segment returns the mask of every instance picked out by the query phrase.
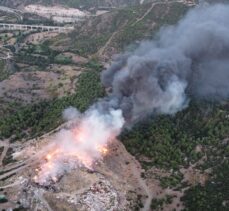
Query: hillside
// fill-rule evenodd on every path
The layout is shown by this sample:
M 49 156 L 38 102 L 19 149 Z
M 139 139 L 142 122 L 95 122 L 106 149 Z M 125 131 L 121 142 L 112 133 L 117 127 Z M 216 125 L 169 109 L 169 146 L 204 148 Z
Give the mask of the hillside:
M 2 106 L 6 112 L 8 106 L 10 112 L 12 106 L 6 102 L 21 104 L 22 105 L 38 103 L 39 101 L 55 99 L 56 97 L 60 98 L 64 96 L 68 93 L 74 94 L 74 84 L 81 72 L 96 67 L 98 68 L 100 62 L 109 61 L 114 54 L 123 51 L 127 48 L 134 48 L 138 43 L 138 41 L 152 38 L 161 26 L 173 24 L 181 18 L 190 7 L 183 3 L 157 3 L 150 3 L 137 7 L 128 8 L 110 12 L 97 17 L 93 17 L 87 20 L 82 24 L 77 26 L 76 30 L 68 34 L 60 34 L 50 33 L 50 38 L 48 37 L 42 42 L 38 40 L 49 35 L 42 33 L 17 34 L 7 35 L 7 40 L 11 41 L 11 36 L 16 37 L 21 47 L 14 55 L 14 61 L 19 72 L 1 83 L 6 89 L 2 91 Z M 48 82 L 53 78 L 57 78 L 56 83 L 49 85 Z M 76 57 L 76 61 L 74 61 L 73 57 Z M 68 73 L 64 69 L 69 69 Z M 172 15 L 176 12 L 176 16 Z M 82 63 L 79 61 L 83 59 Z M 13 84 L 9 86 L 6 84 Z
M 28 4 L 37 4 L 52 5 L 61 4 L 65 6 L 89 9 L 95 7 L 119 7 L 97 16 L 92 16 L 74 25 L 75 29 L 70 32 L 62 33 L 47 31 L 18 31 L 3 30 L 0 37 L 0 44 L 7 47 L 1 49 L 0 76 L 0 207 L 18 210 L 96 210 L 143 210 L 188 210 L 192 211 L 203 210 L 228 210 L 229 180 L 229 104 L 227 99 L 222 102 L 208 101 L 191 98 L 188 106 L 174 114 L 151 115 L 135 124 L 124 128 L 115 141 L 106 145 L 103 158 L 98 160 L 93 168 L 81 164 L 75 168 L 71 169 L 74 165 L 66 160 L 59 160 L 64 163 L 64 171 L 57 175 L 53 176 L 48 184 L 37 183 L 35 179 L 42 166 L 58 153 L 58 148 L 47 153 L 56 141 L 62 142 L 59 135 L 63 131 L 69 131 L 79 124 L 79 118 L 90 116 L 90 112 L 81 115 L 67 121 L 62 116 L 63 110 L 72 106 L 77 108 L 80 112 L 84 112 L 99 99 L 104 99 L 112 91 L 109 86 L 106 90 L 101 81 L 101 74 L 112 61 L 116 54 L 128 51 L 133 52 L 143 40 L 151 40 L 157 38 L 159 30 L 163 27 L 174 25 L 182 19 L 190 10 L 196 6 L 197 1 L 174 1 L 88 0 L 38 0 L 2 0 L 1 5 L 21 8 Z M 69 138 L 62 148 L 72 148 L 69 144 L 71 138 L 67 132 L 61 136 L 62 139 Z M 33 23 L 53 24 L 32 15 Z M 97 130 L 103 132 L 110 128 L 102 127 Z M 93 129 L 90 125 L 87 129 L 93 134 Z M 109 122 L 112 126 L 112 119 L 106 116 Z M 73 132 L 81 134 L 78 128 Z M 10 19 L 13 23 L 19 20 Z M 154 68 L 150 62 L 148 67 Z M 102 119 L 95 124 L 100 125 Z M 54 168 L 48 165 L 48 170 Z M 161 67 L 161 71 L 167 68 Z M 70 164 L 70 170 L 66 164 Z
M 151 3 L 147 3 L 141 6 L 139 6 L 117 10 L 111 12 L 88 20 L 81 26 L 71 33 L 70 33 L 68 38 L 63 37 L 63 41 L 59 36 L 58 41 L 49 43 L 54 47 L 63 46 L 70 49 L 74 52 L 84 56 L 93 55 L 109 59 L 113 55 L 119 52 L 121 52 L 128 47 L 136 45 L 138 41 L 146 39 L 151 39 L 159 29 L 162 26 L 171 25 L 175 23 L 185 14 L 187 10 L 193 6 L 194 2 L 191 4 L 186 4 L 186 2 L 175 1 L 167 3 L 161 2 Z

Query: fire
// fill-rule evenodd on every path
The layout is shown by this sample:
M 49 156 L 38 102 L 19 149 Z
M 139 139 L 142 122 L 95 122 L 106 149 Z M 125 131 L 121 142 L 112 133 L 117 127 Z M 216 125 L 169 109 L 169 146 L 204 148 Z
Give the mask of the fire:
M 113 110 L 109 113 L 102 114 L 98 111 L 93 109 L 88 111 L 84 115 L 74 127 L 67 129 L 63 129 L 56 134 L 55 139 L 46 148 L 42 154 L 44 155 L 41 159 L 39 168 L 35 169 L 35 174 L 34 181 L 42 185 L 47 184 L 51 181 L 53 182 L 57 182 L 59 177 L 72 169 L 82 166 L 92 170 L 94 165 L 98 160 L 102 160 L 109 153 L 108 146 L 109 142 L 115 139 L 124 123 L 121 111 L 117 110 Z
M 35 169 L 37 175 L 36 176 L 35 175 L 33 179 L 36 183 L 40 183 L 43 184 L 48 179 L 54 182 L 58 182 L 58 177 L 55 175 L 58 175 L 58 171 L 57 166 L 58 166 L 58 162 L 63 162 L 64 160 L 67 164 L 69 162 L 67 161 L 73 162 L 78 165 L 81 165 L 89 169 L 93 169 L 92 168 L 94 161 L 93 157 L 91 157 L 90 152 L 90 150 L 79 150 L 82 146 L 86 145 L 87 139 L 88 134 L 84 134 L 82 130 L 76 129 L 74 129 L 70 132 L 74 135 L 72 136 L 75 138 L 70 140 L 74 143 L 70 143 L 74 146 L 78 146 L 74 149 L 64 150 L 61 145 L 58 145 L 52 146 L 50 150 L 49 149 L 46 155 L 45 155 L 43 163 L 40 168 Z M 107 155 L 108 151 L 107 144 L 97 144 L 95 148 L 98 154 L 102 157 Z M 55 172 L 53 177 L 52 172 Z
M 52 157 L 49 153 L 46 157 L 47 160 L 50 160 Z
M 50 152 L 46 155 L 46 160 L 50 161 L 54 156 L 60 152 L 60 150 L 58 149 L 55 150 Z
M 102 153 L 104 156 L 108 154 L 108 148 L 104 146 L 102 147 L 98 147 L 98 151 Z

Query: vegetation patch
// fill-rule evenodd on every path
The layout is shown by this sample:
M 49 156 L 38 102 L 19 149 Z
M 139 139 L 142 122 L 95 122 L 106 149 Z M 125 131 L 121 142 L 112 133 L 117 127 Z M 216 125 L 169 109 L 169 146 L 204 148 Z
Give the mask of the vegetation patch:
M 46 102 L 42 102 L 34 105 L 29 105 L 18 109 L 15 113 L 6 115 L 5 117 L 0 119 L 0 138 L 6 138 L 10 137 L 14 134 L 14 140 L 24 138 L 28 138 L 38 136 L 47 132 L 53 129 L 62 123 L 61 115 L 63 110 L 69 106 L 73 106 L 77 107 L 81 111 L 83 111 L 100 97 L 104 96 L 104 90 L 100 82 L 100 71 L 95 69 L 89 70 L 81 74 L 79 78 L 76 94 L 58 99 Z M 87 64 L 90 66 L 91 64 Z M 100 67 L 99 65 L 96 66 Z
M 209 181 L 208 180 L 204 186 L 198 185 L 187 190 L 182 200 L 185 205 L 186 209 L 191 211 L 202 210 L 225 211 L 229 210 L 229 197 L 228 199 L 229 193 L 229 162 L 227 158 L 221 165 L 220 165 L 214 169 L 213 177 Z
M 169 195 L 164 196 L 166 197 L 160 199 L 154 198 L 151 202 L 151 209 L 156 211 L 163 210 L 163 206 L 166 204 L 170 204 L 172 203 L 172 199 L 173 197 Z
M 179 113 L 175 116 L 165 116 L 155 117 L 150 120 L 138 124 L 130 131 L 124 131 L 121 136 L 122 141 L 130 152 L 136 156 L 141 160 L 142 155 L 148 157 L 150 161 L 144 162 L 143 164 L 146 168 L 150 168 L 152 166 L 156 166 L 167 169 L 179 169 L 180 166 L 187 166 L 191 163 L 197 162 L 204 154 L 204 152 L 195 151 L 198 144 L 202 145 L 203 147 L 209 155 L 216 155 L 217 151 L 212 150 L 215 148 L 223 150 L 222 144 L 222 140 L 229 135 L 228 106 L 214 105 L 194 103 L 189 106 L 189 108 Z M 213 156 L 212 160 L 205 168 L 209 167 L 210 164 L 217 157 Z
M 62 55 L 64 54 L 60 54 L 58 55 L 54 58 L 54 62 L 58 64 L 64 64 L 62 65 L 71 64 L 72 63 L 72 59 L 69 57 Z

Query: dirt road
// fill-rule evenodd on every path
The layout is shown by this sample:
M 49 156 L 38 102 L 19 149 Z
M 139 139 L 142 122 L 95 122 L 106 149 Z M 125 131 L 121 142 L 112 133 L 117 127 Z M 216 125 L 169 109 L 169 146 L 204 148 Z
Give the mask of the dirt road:
M 9 140 L 4 140 L 6 141 L 0 141 L 0 147 L 4 147 L 2 154 L 1 152 L 0 161 L 0 166 L 4 165 L 3 164 L 3 161 L 6 155 L 9 148 Z
M 153 199 L 153 195 L 151 191 L 147 185 L 145 180 L 141 177 L 141 173 L 138 168 L 137 169 L 135 165 L 132 165 L 131 167 L 133 175 L 135 176 L 138 181 L 140 186 L 145 192 L 147 196 L 147 198 L 144 203 L 144 208 L 143 206 L 142 211 L 150 211 L 150 207 L 152 199 Z

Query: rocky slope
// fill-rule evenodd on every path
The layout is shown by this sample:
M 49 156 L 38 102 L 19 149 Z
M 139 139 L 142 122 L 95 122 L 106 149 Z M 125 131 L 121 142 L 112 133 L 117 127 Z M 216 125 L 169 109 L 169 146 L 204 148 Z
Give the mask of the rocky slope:
M 101 161 L 96 164 L 92 171 L 82 167 L 77 167 L 73 170 L 61 176 L 56 183 L 52 183 L 46 186 L 41 186 L 35 183 L 33 178 L 36 173 L 36 169 L 39 168 L 39 164 L 45 157 L 37 156 L 39 151 L 44 149 L 45 145 L 54 138 L 52 133 L 44 136 L 38 139 L 31 140 L 24 143 L 17 143 L 0 146 L 9 147 L 13 150 L 14 163 L 6 165 L 1 169 L 0 182 L 1 191 L 7 194 L 8 202 L 3 204 L 3 208 L 20 208 L 32 210 L 36 209 L 47 210 L 70 210 L 74 209 L 85 210 L 132 210 L 139 209 L 146 200 L 145 200 L 149 193 L 144 180 L 140 177 L 141 169 L 140 164 L 128 153 L 120 142 L 114 141 L 109 147 L 109 154 Z M 5 160 L 5 153 L 2 159 Z

